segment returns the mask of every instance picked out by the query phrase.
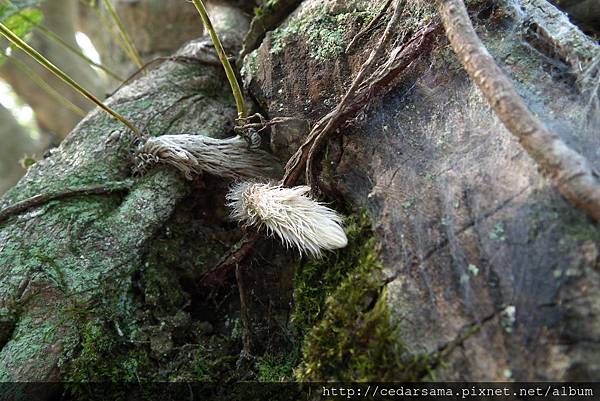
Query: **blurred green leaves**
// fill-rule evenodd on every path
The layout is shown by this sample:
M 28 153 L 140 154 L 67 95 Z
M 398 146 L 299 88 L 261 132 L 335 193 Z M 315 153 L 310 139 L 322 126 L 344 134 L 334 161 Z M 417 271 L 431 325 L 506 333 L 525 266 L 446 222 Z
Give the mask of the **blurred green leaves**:
M 33 28 L 41 23 L 43 19 L 43 15 L 38 7 L 42 0 L 18 0 L 14 1 L 0 0 L 0 22 L 21 38 L 25 39 L 27 35 Z M 9 46 L 8 41 L 1 40 L 2 51 L 0 53 L 0 66 L 6 59 L 5 49 Z

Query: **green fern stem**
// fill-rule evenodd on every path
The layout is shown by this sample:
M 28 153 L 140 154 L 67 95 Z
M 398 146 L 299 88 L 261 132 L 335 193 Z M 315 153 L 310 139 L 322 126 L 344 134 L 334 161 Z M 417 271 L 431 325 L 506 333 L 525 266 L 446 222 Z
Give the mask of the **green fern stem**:
M 143 68 L 143 63 L 139 53 L 127 31 L 121 19 L 116 12 L 110 0 L 103 0 L 104 4 L 108 11 L 111 17 L 115 23 L 124 42 L 127 48 L 129 56 L 134 62 L 138 68 Z
M 137 135 L 141 136 L 141 132 L 130 122 L 118 113 L 106 105 L 91 93 L 80 85 L 69 76 L 21 39 L 8 28 L 4 24 L 0 23 L 0 33 L 4 36 L 13 44 L 21 49 L 31 57 L 58 77 L 82 95 L 94 103 L 103 110 L 122 123 Z
M 208 14 L 202 0 L 192 0 L 201 17 L 204 25 L 208 31 L 221 63 L 223 66 L 234 96 L 239 120 L 247 117 L 244 99 L 242 91 L 233 69 L 227 57 L 217 34 L 211 22 Z

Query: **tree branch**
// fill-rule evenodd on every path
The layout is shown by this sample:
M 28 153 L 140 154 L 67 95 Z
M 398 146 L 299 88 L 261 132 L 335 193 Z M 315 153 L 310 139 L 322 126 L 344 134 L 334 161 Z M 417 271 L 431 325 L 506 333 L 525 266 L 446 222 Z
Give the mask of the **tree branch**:
M 556 133 L 549 131 L 530 111 L 522 99 L 515 90 L 511 82 L 497 65 L 477 35 L 472 25 L 462 0 L 438 0 L 439 11 L 449 40 L 460 61 L 470 76 L 479 87 L 495 112 L 510 132 L 517 137 L 523 147 L 539 166 L 542 173 L 568 201 L 582 210 L 596 221 L 600 221 L 600 178 L 586 158 L 567 146 Z

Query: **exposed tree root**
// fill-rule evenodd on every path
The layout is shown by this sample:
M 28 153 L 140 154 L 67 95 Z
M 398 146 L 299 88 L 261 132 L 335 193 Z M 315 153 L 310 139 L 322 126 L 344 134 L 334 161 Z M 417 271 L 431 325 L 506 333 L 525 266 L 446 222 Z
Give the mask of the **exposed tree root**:
M 348 53 L 353 47 L 365 34 L 373 29 L 380 21 L 387 11 L 393 0 L 387 0 L 383 6 L 380 12 L 369 22 L 367 26 L 364 27 L 358 32 L 347 46 L 344 53 Z
M 397 0 L 394 7 L 394 12 L 392 17 L 388 23 L 383 34 L 371 52 L 368 59 L 362 66 L 346 94 L 341 101 L 336 107 L 322 129 L 318 130 L 319 123 L 309 136 L 310 139 L 305 142 L 300 149 L 310 143 L 310 147 L 306 160 L 306 180 L 308 185 L 312 187 L 315 180 L 313 172 L 313 162 L 315 159 L 315 154 L 321 147 L 328 135 L 333 132 L 332 128 L 341 118 L 343 111 L 348 107 L 352 100 L 358 97 L 357 91 L 359 87 L 364 86 L 366 76 L 373 66 L 379 59 L 382 52 L 392 36 L 403 12 L 405 3 L 404 0 Z M 313 138 L 312 134 L 316 134 Z
M 511 82 L 497 65 L 477 35 L 472 25 L 462 0 L 438 0 L 439 11 L 449 40 L 460 61 L 470 76 L 479 87 L 495 112 L 510 132 L 517 137 L 528 154 L 536 161 L 543 175 L 549 178 L 558 191 L 571 203 L 582 210 L 596 221 L 600 221 L 600 176 L 592 168 L 587 159 L 566 145 L 557 134 L 548 130 L 530 111 L 513 87 Z
M 44 194 L 39 194 L 16 203 L 1 210 L 0 211 L 0 222 L 1 222 L 13 215 L 19 214 L 29 209 L 40 206 L 51 201 L 61 199 L 78 196 L 103 195 L 121 192 L 127 192 L 131 189 L 133 182 L 129 180 L 99 185 L 89 186 L 78 188 L 71 188 L 60 191 L 52 192 Z
M 390 91 L 394 87 L 393 83 L 414 61 L 427 54 L 433 43 L 433 38 L 440 27 L 439 21 L 432 21 L 418 31 L 409 39 L 390 51 L 390 57 L 365 80 L 367 73 L 379 58 L 382 51 L 401 15 L 404 2 L 400 0 L 396 3 L 394 15 L 388 24 L 386 30 L 365 64 L 356 77 L 347 93 L 337 107 L 318 122 L 295 154 L 291 157 L 286 166 L 282 184 L 288 186 L 294 185 L 301 175 L 305 167 L 307 184 L 311 185 L 316 181 L 313 173 L 315 156 L 319 151 L 327 138 L 338 128 L 353 117 L 377 96 L 382 96 Z

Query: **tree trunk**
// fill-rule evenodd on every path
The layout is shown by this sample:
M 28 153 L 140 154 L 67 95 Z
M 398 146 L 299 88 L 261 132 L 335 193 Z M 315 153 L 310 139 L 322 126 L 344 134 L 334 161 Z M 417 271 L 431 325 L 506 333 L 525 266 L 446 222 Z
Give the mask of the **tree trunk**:
M 580 211 L 567 204 L 538 172 L 536 165 L 496 117 L 477 88 L 460 66 L 441 29 L 432 28 L 422 41 L 410 41 L 425 27 L 440 27 L 433 3 L 408 0 L 386 54 L 406 43 L 422 43 L 417 56 L 371 92 L 368 103 L 345 122 L 320 155 L 319 187 L 326 198 L 347 215 L 349 246 L 320 261 L 302 259 L 266 237 L 260 240 L 237 272 L 240 300 L 233 270 L 220 287 L 207 279 L 244 233 L 227 219 L 224 194 L 229 181 L 207 175 L 190 182 L 168 167 L 158 169 L 141 178 L 130 179 L 132 140 L 116 122 L 94 110 L 56 151 L 37 164 L 3 199 L 3 207 L 41 193 L 92 185 L 107 186 L 92 196 L 63 196 L 0 221 L 0 298 L 2 302 L 0 376 L 3 380 L 219 380 L 397 380 L 434 378 L 442 380 L 592 380 L 600 377 L 598 301 L 600 229 Z M 306 0 L 245 58 L 241 75 L 259 110 L 270 117 L 294 117 L 272 128 L 270 140 L 274 152 L 284 163 L 304 140 L 309 128 L 339 102 L 383 31 L 393 9 L 377 16 L 386 1 Z M 597 128 L 582 110 L 589 100 L 574 65 L 588 66 L 599 47 L 565 20 L 559 38 L 545 16 L 557 11 L 544 0 L 522 0 L 497 4 L 482 0 L 467 3 L 481 39 L 535 114 L 599 169 Z M 108 103 L 151 134 L 196 133 L 220 138 L 230 134 L 236 113 L 220 67 L 169 61 L 114 94 Z M 238 20 L 237 33 L 244 31 L 239 10 L 221 7 L 222 35 Z M 179 53 L 206 52 L 206 48 L 191 44 Z M 373 24 L 345 49 L 360 30 L 374 20 Z

